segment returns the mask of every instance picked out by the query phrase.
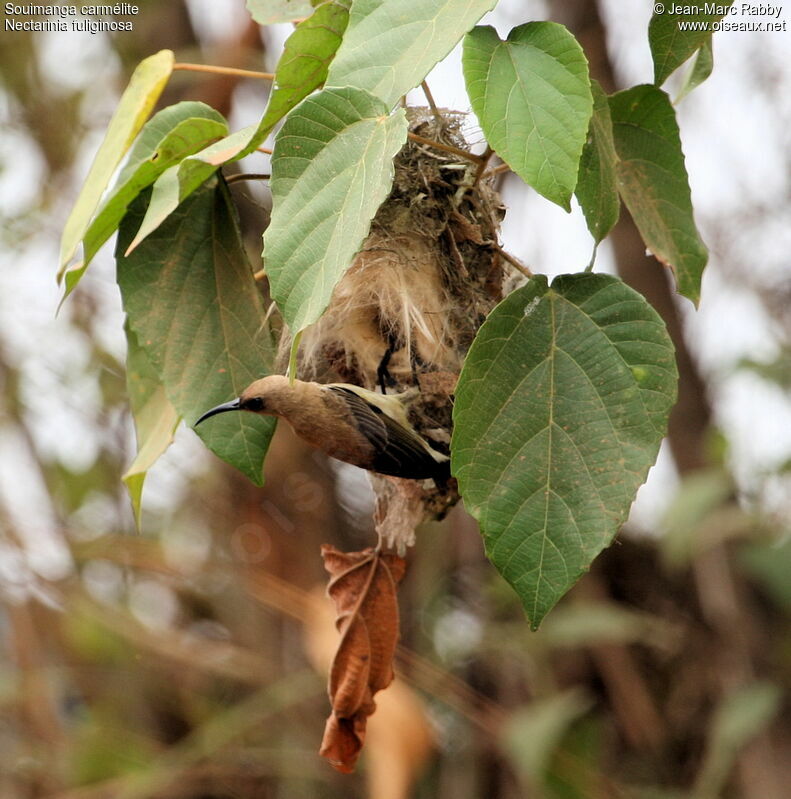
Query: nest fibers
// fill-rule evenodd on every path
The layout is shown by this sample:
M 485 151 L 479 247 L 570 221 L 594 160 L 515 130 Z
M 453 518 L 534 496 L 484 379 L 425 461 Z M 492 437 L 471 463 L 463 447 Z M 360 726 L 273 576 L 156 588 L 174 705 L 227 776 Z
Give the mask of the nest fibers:
M 395 383 L 394 391 L 414 384 L 415 376 L 426 371 L 457 372 L 479 325 L 502 295 L 502 262 L 495 245 L 503 209 L 489 183 L 474 180 L 479 166 L 465 158 L 410 140 L 395 158 L 394 187 L 372 222 L 370 233 L 352 264 L 336 288 L 325 315 L 303 334 L 299 362 L 299 375 L 326 381 L 340 380 L 374 388 L 377 383 L 377 370 L 386 352 L 393 352 L 387 368 Z M 461 115 L 445 115 L 439 121 L 426 109 L 409 109 L 410 131 L 428 139 L 466 150 L 461 133 Z
M 410 422 L 440 450 L 449 451 L 453 384 L 475 333 L 493 306 L 502 298 L 503 263 L 497 243 L 503 208 L 489 181 L 478 179 L 479 164 L 459 155 L 410 139 L 395 158 L 394 188 L 373 219 L 370 233 L 343 279 L 339 282 L 324 317 L 303 333 L 298 362 L 300 376 L 326 382 L 347 382 L 374 389 L 379 381 L 378 369 L 388 355 L 387 371 L 392 381 L 387 391 L 402 391 L 418 382 L 422 392 L 409 409 Z M 463 115 L 409 108 L 410 131 L 425 139 L 468 151 L 461 131 Z M 435 517 L 456 500 L 455 492 L 430 509 Z M 280 348 L 286 353 L 290 343 L 285 335 Z

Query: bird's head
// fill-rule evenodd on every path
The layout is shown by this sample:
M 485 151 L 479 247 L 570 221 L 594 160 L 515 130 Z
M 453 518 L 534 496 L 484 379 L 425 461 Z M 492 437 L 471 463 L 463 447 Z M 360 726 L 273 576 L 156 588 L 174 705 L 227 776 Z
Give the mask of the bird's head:
M 291 390 L 288 378 L 280 375 L 272 375 L 255 381 L 243 391 L 239 398 L 217 406 L 204 413 L 193 425 L 196 426 L 210 417 L 224 412 L 242 410 L 269 415 L 279 415 L 280 398 Z

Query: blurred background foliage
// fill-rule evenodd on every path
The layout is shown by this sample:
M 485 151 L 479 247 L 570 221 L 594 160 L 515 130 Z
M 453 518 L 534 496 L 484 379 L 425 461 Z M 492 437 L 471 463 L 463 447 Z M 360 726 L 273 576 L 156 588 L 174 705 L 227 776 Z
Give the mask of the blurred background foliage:
M 485 561 L 475 524 L 458 508 L 445 523 L 421 529 L 401 593 L 402 632 L 397 683 L 381 695 L 358 774 L 342 778 L 316 756 L 327 708 L 325 673 L 335 636 L 318 553 L 321 542 L 356 550 L 373 542 L 367 482 L 353 470 L 330 465 L 281 428 L 268 457 L 266 486 L 260 491 L 207 455 L 183 429 L 147 484 L 142 535 L 137 535 L 121 478 L 135 451 L 126 395 L 119 303 L 108 252 L 56 317 L 55 263 L 59 230 L 127 77 L 139 59 L 165 46 L 181 60 L 258 69 L 272 64 L 282 38 L 251 23 L 241 2 L 141 2 L 133 32 L 116 36 L 3 34 L 0 56 L 2 259 L 0 313 L 0 796 L 16 799 L 331 797 L 549 797 L 716 798 L 781 799 L 791 781 L 791 578 L 788 512 L 790 452 L 746 465 L 733 456 L 734 412 L 717 413 L 723 397 L 745 373 L 752 378 L 736 413 L 743 425 L 765 425 L 773 407 L 788 407 L 790 327 L 787 252 L 778 221 L 788 214 L 788 182 L 756 199 L 745 192 L 740 208 L 704 202 L 704 232 L 715 253 L 707 291 L 727 283 L 748 304 L 770 345 L 708 372 L 664 275 L 644 250 L 628 217 L 614 230 L 610 255 L 614 267 L 661 311 L 677 344 L 682 384 L 662 468 L 673 475 L 535 634 L 529 631 L 515 596 Z M 564 22 L 581 39 L 596 77 L 610 90 L 617 86 L 630 40 L 609 4 L 582 1 L 534 5 L 534 12 Z M 232 77 L 176 74 L 161 104 L 187 98 L 205 101 L 230 117 L 234 128 L 254 120 L 263 104 L 262 86 Z M 759 56 L 742 70 L 755 102 L 777 110 L 772 171 L 789 176 L 781 104 L 790 77 Z M 237 194 L 255 260 L 267 198 L 248 187 Z M 524 17 L 524 9 L 504 1 L 502 14 Z M 721 340 L 736 335 L 724 316 L 718 329 Z M 754 268 L 756 240 L 769 241 Z

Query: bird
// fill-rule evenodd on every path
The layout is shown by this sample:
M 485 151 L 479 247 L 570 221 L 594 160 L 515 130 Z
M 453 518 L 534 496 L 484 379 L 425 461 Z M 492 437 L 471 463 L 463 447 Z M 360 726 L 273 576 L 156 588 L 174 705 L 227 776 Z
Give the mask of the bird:
M 442 487 L 450 477 L 450 461 L 447 455 L 434 449 L 419 435 L 407 418 L 406 405 L 416 394 L 415 390 L 389 395 L 380 394 L 352 384 L 307 382 L 278 375 L 271 375 L 255 381 L 246 388 L 238 398 L 208 410 L 195 422 L 194 427 L 217 414 L 233 411 L 246 411 L 285 419 L 303 440 L 334 458 L 380 474 L 415 480 L 433 478 L 438 487 Z

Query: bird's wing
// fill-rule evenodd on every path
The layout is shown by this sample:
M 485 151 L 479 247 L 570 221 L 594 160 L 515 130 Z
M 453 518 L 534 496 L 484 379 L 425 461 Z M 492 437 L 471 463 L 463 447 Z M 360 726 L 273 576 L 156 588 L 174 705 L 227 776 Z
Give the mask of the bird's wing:
M 421 479 L 434 476 L 443 471 L 445 458 L 439 453 L 434 457 L 428 444 L 421 439 L 413 430 L 406 428 L 391 418 L 380 408 L 370 403 L 353 391 L 337 386 L 328 386 L 327 389 L 341 396 L 353 420 L 355 426 L 371 444 L 375 452 L 371 470 L 385 474 L 414 479 Z

